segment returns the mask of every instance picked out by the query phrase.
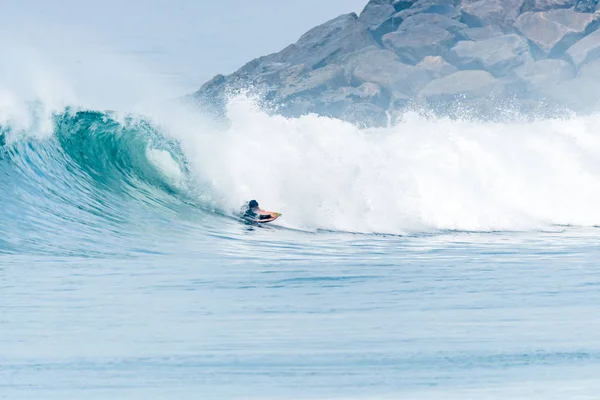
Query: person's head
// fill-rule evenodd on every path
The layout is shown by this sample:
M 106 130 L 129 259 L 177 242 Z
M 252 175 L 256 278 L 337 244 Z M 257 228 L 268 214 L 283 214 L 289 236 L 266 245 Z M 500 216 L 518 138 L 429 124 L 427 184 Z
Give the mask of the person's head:
M 258 208 L 259 206 L 258 202 L 256 200 L 252 200 L 248 203 L 249 209 L 254 210 Z

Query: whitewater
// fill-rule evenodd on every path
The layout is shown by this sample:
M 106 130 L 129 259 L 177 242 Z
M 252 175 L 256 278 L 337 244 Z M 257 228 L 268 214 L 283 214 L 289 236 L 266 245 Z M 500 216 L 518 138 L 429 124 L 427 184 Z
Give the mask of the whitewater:
M 363 129 L 342 121 L 311 115 L 290 119 L 268 113 L 251 93 L 229 98 L 226 122 L 215 121 L 174 98 L 168 86 L 147 78 L 138 65 L 78 48 L 82 62 L 74 65 L 71 51 L 47 52 L 12 39 L 0 42 L 6 60 L 0 68 L 0 394 L 0 399 L 162 399 L 166 398 L 273 399 L 594 399 L 599 392 L 600 348 L 598 317 L 600 275 L 597 268 L 600 215 L 600 115 L 490 122 L 438 118 L 415 112 L 405 114 L 385 128 Z M 250 198 L 284 214 L 278 222 L 260 227 L 242 224 L 235 214 Z

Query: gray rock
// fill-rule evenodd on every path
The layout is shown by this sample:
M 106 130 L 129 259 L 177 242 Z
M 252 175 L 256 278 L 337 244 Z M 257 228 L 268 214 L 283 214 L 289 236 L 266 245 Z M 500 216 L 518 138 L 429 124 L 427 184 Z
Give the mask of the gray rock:
M 582 66 L 576 77 L 591 80 L 596 80 L 600 81 L 600 59 L 596 59 Z
M 402 11 L 409 8 L 413 6 L 413 4 L 417 2 L 419 0 L 393 0 L 392 4 L 398 12 Z
M 576 5 L 575 6 L 575 11 L 581 12 L 592 13 L 598 10 L 599 7 L 598 0 L 578 0 Z
M 519 15 L 524 0 L 480 0 L 469 4 L 463 4 L 461 10 L 463 23 L 464 22 L 471 27 L 496 26 L 505 29 L 510 29 Z
M 386 110 L 372 103 L 354 103 L 346 108 L 341 116 L 342 119 L 349 122 L 364 128 L 369 127 L 383 127 L 387 125 L 389 118 Z
M 318 101 L 322 102 L 329 112 L 335 112 L 339 110 L 339 114 L 347 107 L 354 103 L 361 102 L 361 103 L 368 102 L 386 108 L 389 104 L 390 98 L 389 94 L 385 93 L 379 85 L 371 82 L 367 82 L 358 87 L 342 87 L 335 90 L 327 91 L 320 96 L 319 95 Z
M 578 77 L 574 79 L 560 82 L 554 85 L 543 86 L 539 90 L 545 97 L 569 109 L 581 112 L 587 112 L 596 111 L 599 105 L 600 99 L 600 82 L 596 79 L 591 79 Z
M 341 56 L 368 46 L 379 46 L 378 44 L 369 33 L 365 25 L 358 21 L 355 13 L 341 16 L 311 30 L 305 34 L 293 45 L 288 47 L 278 54 L 278 61 L 284 62 L 293 65 L 302 63 L 314 69 L 338 60 Z
M 482 69 L 488 71 L 497 77 L 507 75 L 512 69 L 529 62 L 533 61 L 527 42 L 523 37 L 515 34 L 509 34 L 481 41 L 460 41 L 452 49 L 447 57 L 449 61 L 460 69 Z
M 465 40 L 478 41 L 484 40 L 503 35 L 502 31 L 496 28 L 488 27 L 479 27 L 477 28 L 470 28 L 464 29 L 460 32 L 460 36 L 462 36 Z
M 500 94 L 503 89 L 501 82 L 486 71 L 460 71 L 455 73 L 433 81 L 427 84 L 419 94 L 419 97 L 430 103 L 434 103 L 451 101 L 457 98 L 467 98 L 484 97 L 493 94 Z
M 538 11 L 544 11 L 556 9 L 571 8 L 575 7 L 577 0 L 525 0 L 521 10 L 522 14 L 523 13 L 531 11 L 535 12 Z
M 278 91 L 278 97 L 283 101 L 288 101 L 295 97 L 302 95 L 314 95 L 325 90 L 339 87 L 347 84 L 343 68 L 338 65 L 329 65 L 322 68 L 303 74 L 298 75 L 283 83 L 282 87 Z
M 422 27 L 424 25 L 437 27 L 448 31 L 452 33 L 456 33 L 468 28 L 466 25 L 459 22 L 444 15 L 436 14 L 418 14 L 409 17 L 402 22 L 398 27 L 398 31 L 405 30 L 409 30 Z
M 359 66 L 370 64 L 373 66 L 381 66 L 387 64 L 394 64 L 400 61 L 396 54 L 388 50 L 375 48 L 376 47 L 369 47 L 346 55 L 341 61 L 341 65 L 345 68 L 349 80 L 352 80 L 354 75 L 354 70 Z
M 536 90 L 554 85 L 560 82 L 575 78 L 575 71 L 572 65 L 565 60 L 551 59 L 541 60 L 523 66 L 515 70 L 515 74 L 524 85 L 525 90 Z
M 430 106 L 433 112 L 449 116 L 471 115 L 494 119 L 511 99 L 515 99 L 514 112 L 550 111 L 564 105 L 578 112 L 600 106 L 600 31 L 594 31 L 600 24 L 600 14 L 593 13 L 598 7 L 598 0 L 370 0 L 361 14 L 345 14 L 307 32 L 295 43 L 276 53 L 255 59 L 229 76 L 218 75 L 201 87 L 193 98 L 205 109 L 224 109 L 228 94 L 247 87 L 269 103 L 269 110 L 288 116 L 296 116 L 313 112 L 347 120 L 362 126 L 384 126 L 390 117 L 414 106 Z
M 391 95 L 390 100 L 389 109 L 393 111 L 402 110 L 406 109 L 413 101 L 412 97 L 402 92 L 394 91 Z
M 413 66 L 402 63 L 393 52 L 386 50 L 378 50 L 376 51 L 362 53 L 349 58 L 344 65 L 346 71 L 350 73 L 352 83 L 356 85 L 368 82 L 376 83 L 389 92 L 397 91 L 407 93 L 412 93 L 418 90 L 432 79 L 432 74 L 425 70 L 419 69 Z
M 566 53 L 569 58 L 576 67 L 578 67 L 587 62 L 597 58 L 600 56 L 600 31 L 597 30 L 582 39 L 569 48 Z
M 417 0 L 409 7 L 398 12 L 395 16 L 395 19 L 404 20 L 414 15 L 421 14 L 440 14 L 452 18 L 457 18 L 461 15 L 459 11 L 455 6 L 457 1 L 451 0 Z
M 543 12 L 527 12 L 519 16 L 515 24 L 516 29 L 531 42 L 536 45 L 545 56 L 556 57 L 561 54 L 582 37 L 588 29 L 593 29 L 592 24 L 598 22 L 593 14 L 580 13 L 567 9 L 557 9 Z
M 392 17 L 396 13 L 396 9 L 390 4 L 378 4 L 370 1 L 360 15 L 358 20 L 369 28 L 375 28 L 379 26 L 384 22 Z
M 398 54 L 401 60 L 410 64 L 415 64 L 422 60 L 425 56 L 444 54 L 447 48 L 455 42 L 455 36 L 446 30 L 433 25 L 425 25 L 387 34 L 382 39 L 384 46 Z
M 437 79 L 438 78 L 457 72 L 458 70 L 455 66 L 451 65 L 440 56 L 427 56 L 416 66 L 419 68 L 425 70 L 430 71 L 433 77 Z

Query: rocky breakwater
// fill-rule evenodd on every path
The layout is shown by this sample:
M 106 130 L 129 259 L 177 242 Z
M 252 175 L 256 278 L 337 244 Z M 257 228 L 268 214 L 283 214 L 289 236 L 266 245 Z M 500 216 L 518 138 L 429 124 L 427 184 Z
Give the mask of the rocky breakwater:
M 313 28 L 293 44 L 279 52 L 253 60 L 229 76 L 217 75 L 192 96 L 203 107 L 219 113 L 230 93 L 251 87 L 280 114 L 292 116 L 314 113 L 339 118 L 365 126 L 383 125 L 407 109 L 416 109 L 451 116 L 468 114 L 484 118 L 502 118 L 516 114 L 503 111 L 517 111 L 516 115 L 565 112 L 590 112 L 598 109 L 600 102 L 600 8 L 597 0 L 371 0 L 360 15 L 346 14 Z

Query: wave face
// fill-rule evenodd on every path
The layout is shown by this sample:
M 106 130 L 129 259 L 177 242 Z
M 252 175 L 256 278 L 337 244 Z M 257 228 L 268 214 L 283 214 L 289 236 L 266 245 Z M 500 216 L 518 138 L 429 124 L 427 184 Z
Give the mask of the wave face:
M 27 130 L 7 118 L 2 126 L 1 191 L 6 247 L 33 242 L 40 232 L 78 239 L 83 231 L 91 240 L 107 230 L 122 236 L 125 221 L 129 234 L 158 218 L 168 225 L 197 214 L 217 218 L 234 214 L 244 201 L 256 197 L 263 207 L 277 210 L 285 214 L 279 224 L 294 229 L 399 234 L 452 230 L 477 231 L 545 229 L 555 225 L 594 226 L 600 224 L 600 213 L 596 206 L 600 200 L 600 141 L 596 132 L 598 117 L 507 124 L 431 119 L 409 114 L 391 128 L 364 130 L 338 120 L 314 116 L 292 119 L 268 115 L 247 97 L 232 98 L 228 108 L 230 125 L 220 128 L 206 124 L 196 116 L 181 111 L 142 116 L 67 108 L 43 122 L 33 105 Z M 42 125 L 50 134 L 39 134 Z
M 138 249 L 141 242 L 175 237 L 191 230 L 205 237 L 216 232 L 230 238 L 232 218 L 246 200 L 258 199 L 262 207 L 282 212 L 284 216 L 273 225 L 296 230 L 394 234 L 435 233 L 447 231 L 547 230 L 557 225 L 593 226 L 600 225 L 600 141 L 597 131 L 600 115 L 508 123 L 433 118 L 409 113 L 387 128 L 362 129 L 339 120 L 311 115 L 293 119 L 268 114 L 249 96 L 232 97 L 227 104 L 228 123 L 211 121 L 177 102 L 154 103 L 135 100 L 122 105 L 110 99 L 152 99 L 162 92 L 160 83 L 152 86 L 144 76 L 126 81 L 134 67 L 84 56 L 85 74 L 67 68 L 27 46 L 0 40 L 0 47 L 9 57 L 0 69 L 0 199 L 4 211 L 0 214 L 1 251 L 87 251 L 91 242 L 100 254 L 116 248 Z
M 62 245 L 80 247 L 91 243 L 102 244 L 106 247 L 122 242 L 122 238 L 143 231 L 150 221 L 167 216 L 186 207 L 194 207 L 186 193 L 181 155 L 176 144 L 167 140 L 145 121 L 127 117 L 120 121 L 109 113 L 67 110 L 53 117 L 53 135 L 46 137 L 33 137 L 24 132 L 15 132 L 10 125 L 3 127 L 0 167 L 2 173 L 0 201 L 3 205 L 1 223 L 6 231 L 4 235 L 4 251 L 28 249 L 51 250 Z

